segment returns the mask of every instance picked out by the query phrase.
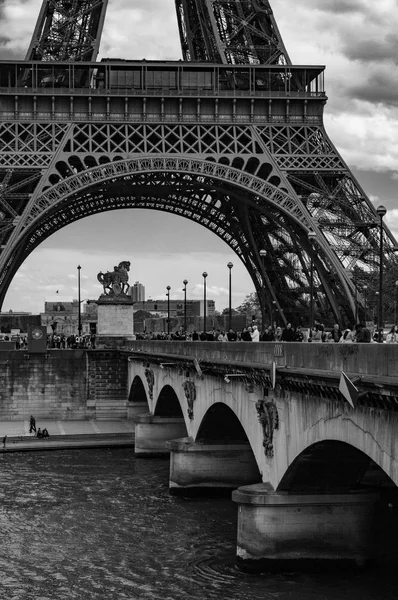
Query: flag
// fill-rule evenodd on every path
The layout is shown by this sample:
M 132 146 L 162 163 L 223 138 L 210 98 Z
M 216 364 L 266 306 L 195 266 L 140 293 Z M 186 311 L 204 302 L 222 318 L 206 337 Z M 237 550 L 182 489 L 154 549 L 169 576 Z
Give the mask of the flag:
M 339 386 L 339 390 L 344 397 L 349 403 L 355 409 L 355 403 L 358 397 L 359 393 L 357 388 L 342 370 Z
M 271 367 L 270 374 L 270 378 L 272 389 L 275 389 L 276 381 L 276 364 L 277 363 L 273 362 Z

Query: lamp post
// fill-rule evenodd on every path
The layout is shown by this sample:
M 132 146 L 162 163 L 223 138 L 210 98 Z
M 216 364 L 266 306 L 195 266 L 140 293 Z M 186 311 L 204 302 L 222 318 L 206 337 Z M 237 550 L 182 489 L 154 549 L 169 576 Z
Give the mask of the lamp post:
M 229 309 L 228 316 L 229 314 L 228 323 L 228 329 L 230 330 L 232 327 L 232 278 L 231 271 L 232 273 L 233 264 L 232 262 L 228 262 L 227 266 L 229 270 Z
M 394 322 L 395 326 L 397 324 L 397 320 L 398 302 L 398 281 L 396 281 L 395 284 L 395 307 Z
M 206 323 L 207 311 L 206 289 L 206 279 L 208 275 L 208 273 L 207 272 L 203 272 L 202 274 L 204 281 L 204 313 L 203 330 L 205 334 L 207 329 Z
M 80 338 L 82 330 L 81 315 L 81 282 L 80 278 L 81 266 L 79 265 L 77 266 L 78 274 L 78 334 Z
M 364 296 L 364 307 L 365 321 L 365 325 L 366 327 L 367 315 L 367 292 L 368 286 L 366 285 L 363 286 Z
M 183 282 L 184 286 L 183 290 L 184 292 L 184 332 L 186 338 L 187 330 L 187 288 L 188 280 L 186 279 L 185 278 Z
M 168 313 L 167 322 L 167 334 L 169 339 L 170 333 L 170 292 L 171 286 L 167 286 L 166 288 L 167 290 L 167 294 L 166 292 L 167 298 L 167 315 Z
M 262 328 L 264 332 L 265 326 L 265 309 L 266 297 L 264 281 L 265 277 L 265 262 L 266 254 L 267 254 L 265 249 L 261 249 L 259 252 L 260 257 L 262 261 L 262 265 L 263 269 L 262 278 L 263 283 L 262 288 L 262 311 L 261 309 L 262 315 Z M 271 325 L 273 328 L 273 325 L 271 321 Z M 271 320 L 272 322 L 272 318 L 271 316 Z
M 309 231 L 307 235 L 308 239 L 310 242 L 310 308 L 309 331 L 309 337 L 311 340 L 312 335 L 314 316 L 313 294 L 314 290 L 313 291 L 314 285 L 314 270 L 313 251 L 312 242 L 316 237 L 316 233 L 313 231 Z
M 375 210 L 379 216 L 380 220 L 380 242 L 379 265 L 379 296 L 378 319 L 378 339 L 379 343 L 383 343 L 383 218 L 387 211 L 384 206 L 380 206 Z

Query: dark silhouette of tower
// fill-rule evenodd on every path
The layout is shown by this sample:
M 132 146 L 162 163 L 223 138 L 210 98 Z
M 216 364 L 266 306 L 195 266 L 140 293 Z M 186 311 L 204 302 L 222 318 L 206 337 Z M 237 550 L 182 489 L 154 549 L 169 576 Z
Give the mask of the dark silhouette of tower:
M 122 208 L 149 208 L 174 213 L 197 222 L 223 239 L 246 265 L 261 300 L 264 317 L 278 311 L 280 323 L 308 315 L 310 282 L 318 313 L 342 321 L 354 318 L 356 300 L 363 302 L 352 275 L 365 279 L 378 271 L 380 262 L 380 233 L 383 229 L 383 259 L 390 260 L 397 243 L 388 229 L 380 221 L 374 207 L 325 132 L 322 115 L 326 101 L 323 66 L 293 66 L 279 32 L 268 0 L 175 0 L 184 61 L 106 60 L 95 62 L 107 5 L 106 1 L 44 1 L 25 61 L 2 61 L 0 68 L 0 305 L 18 267 L 43 240 L 66 225 L 91 214 Z

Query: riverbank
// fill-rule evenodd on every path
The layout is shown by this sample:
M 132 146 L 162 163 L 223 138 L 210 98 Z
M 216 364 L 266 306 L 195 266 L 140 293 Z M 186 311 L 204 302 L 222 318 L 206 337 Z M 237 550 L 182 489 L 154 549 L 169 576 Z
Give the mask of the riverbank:
M 44 419 L 36 422 L 36 427 L 48 430 L 50 437 L 43 439 L 37 438 L 35 432 L 29 433 L 29 420 L 17 421 L 0 421 L 0 452 L 39 451 L 72 448 L 90 448 L 116 446 L 123 447 L 134 446 L 134 422 L 130 420 L 69 420 L 65 421 Z M 7 435 L 5 449 L 1 440 Z

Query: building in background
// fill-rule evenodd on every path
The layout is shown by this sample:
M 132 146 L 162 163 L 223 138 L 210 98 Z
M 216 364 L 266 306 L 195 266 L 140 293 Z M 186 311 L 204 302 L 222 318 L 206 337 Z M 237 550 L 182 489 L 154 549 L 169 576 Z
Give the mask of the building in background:
M 79 312 L 79 305 L 78 300 L 56 295 L 51 298 L 45 299 L 44 312 L 40 314 L 41 324 L 46 326 L 49 334 L 54 333 L 67 336 L 78 334 Z M 92 307 L 91 300 L 89 304 L 81 302 L 81 322 L 83 335 L 91 333 L 93 330 L 91 323 L 95 323 L 95 330 L 97 318 L 95 309 Z
M 138 281 L 136 281 L 130 288 L 130 295 L 131 295 L 134 302 L 145 302 L 145 286 Z
M 136 302 L 134 305 L 134 312 L 141 310 L 148 312 L 155 316 L 163 317 L 167 317 L 168 313 L 168 299 L 155 300 L 149 299 L 142 302 Z M 204 315 L 204 300 L 186 300 L 187 317 L 199 317 Z M 184 301 L 182 300 L 170 299 L 170 317 L 184 317 Z M 215 314 L 215 300 L 206 300 L 207 309 L 206 313 L 211 319 Z

